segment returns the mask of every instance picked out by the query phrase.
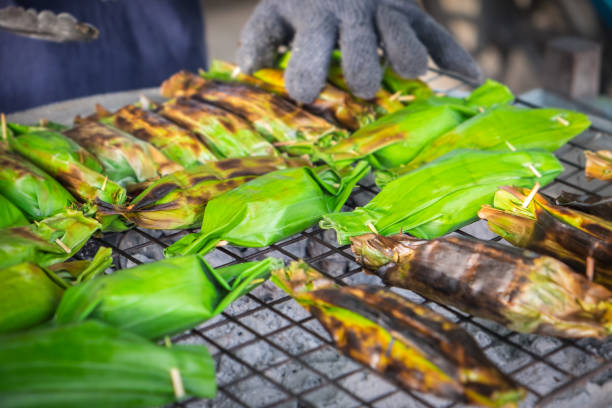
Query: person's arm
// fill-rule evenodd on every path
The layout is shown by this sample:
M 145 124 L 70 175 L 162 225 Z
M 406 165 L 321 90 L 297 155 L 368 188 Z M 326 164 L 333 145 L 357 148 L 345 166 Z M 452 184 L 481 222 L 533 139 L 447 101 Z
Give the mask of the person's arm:
M 374 97 L 379 88 L 383 73 L 378 52 L 379 47 L 383 50 L 384 56 L 394 70 L 403 77 L 416 77 L 425 73 L 429 56 L 443 69 L 451 70 L 475 79 L 481 79 L 482 74 L 474 60 L 454 39 L 451 34 L 421 9 L 414 0 L 262 0 L 242 32 L 240 46 L 237 57 L 240 68 L 248 73 L 275 64 L 277 47 L 292 42 L 292 55 L 286 71 L 285 81 L 292 98 L 307 103 L 315 99 L 324 85 L 333 49 L 339 44 L 342 54 L 342 66 L 347 83 L 355 95 L 368 99 Z
M 79 41 L 87 41 L 95 39 L 98 35 L 98 30 L 89 24 L 77 21 L 73 16 L 67 13 L 56 14 L 46 10 L 39 12 L 32 9 L 27 10 L 21 7 L 16 6 L 14 1 L 0 0 L 0 29 L 16 34 L 32 38 L 56 42 Z

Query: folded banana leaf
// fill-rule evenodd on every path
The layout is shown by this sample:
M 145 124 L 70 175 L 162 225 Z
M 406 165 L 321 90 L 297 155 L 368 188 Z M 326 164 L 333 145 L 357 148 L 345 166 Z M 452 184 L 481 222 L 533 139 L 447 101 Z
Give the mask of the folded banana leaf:
M 201 136 L 219 158 L 234 158 L 251 156 L 268 156 L 276 154 L 274 147 L 261 136 L 254 131 L 247 121 L 230 112 L 211 104 L 182 97 L 178 97 L 161 105 L 158 111 L 159 114 Z
M 0 192 L 16 206 L 31 220 L 40 220 L 58 213 L 70 206 L 76 201 L 68 191 L 49 175 L 28 161 L 9 152 L 0 151 Z
M 201 256 L 193 255 L 163 260 L 124 270 L 89 281 L 67 290 L 56 312 L 55 321 L 61 324 L 80 321 L 91 318 L 100 320 L 119 328 L 128 330 L 147 338 L 156 339 L 185 331 L 222 312 L 230 303 L 266 280 L 271 270 L 282 266 L 282 261 L 272 258 L 261 261 L 244 263 L 214 270 Z
M 196 253 L 205 254 L 222 241 L 243 247 L 264 247 L 307 229 L 320 220 L 322 215 L 331 211 L 338 211 L 345 203 L 357 182 L 369 172 L 370 168 L 365 162 L 358 162 L 354 168 L 348 168 L 339 173 L 325 166 L 316 168 L 302 167 L 276 171 L 257 178 L 209 202 L 204 212 L 201 232 L 185 236 L 165 250 L 166 256 L 186 255 Z
M 217 160 L 217 156 L 212 153 L 205 144 L 200 141 L 197 136 L 154 112 L 146 110 L 134 105 L 128 105 L 112 113 L 98 106 L 98 113 L 95 118 L 108 125 L 114 127 L 154 146 L 162 152 L 166 157 L 182 166 L 187 168 L 213 160 Z
M 383 185 L 394 179 L 438 158 L 451 151 L 458 149 L 497 150 L 516 150 L 541 149 L 553 152 L 581 133 L 591 125 L 587 115 L 562 109 L 525 109 L 512 106 L 504 106 L 469 119 L 452 130 L 432 140 L 407 162 L 403 163 L 401 167 L 378 173 L 376 179 Z
M 46 269 L 40 267 L 32 263 L 27 262 L 0 269 L 0 334 L 27 329 L 43 323 L 53 316 L 65 289 L 71 284 L 76 284 L 90 279 L 109 267 L 112 262 L 111 250 L 107 248 L 101 248 L 92 261 L 75 261 L 56 264 Z M 64 279 L 60 276 L 66 271 L 70 271 L 69 279 Z
M 9 139 L 11 148 L 22 156 L 26 158 L 62 183 L 73 195 L 85 202 L 92 203 L 98 200 L 114 204 L 120 204 L 125 201 L 126 195 L 125 189 L 102 174 L 103 168 L 96 158 L 69 138 L 59 133 L 46 130 L 33 130 L 29 132 L 22 132 Z
M 586 175 L 588 179 L 596 179 L 606 181 L 612 181 L 612 151 L 601 150 L 596 152 L 585 151 L 586 161 Z
M 596 194 L 585 194 L 581 195 L 567 192 L 564 192 L 554 200 L 557 205 L 573 209 L 602 218 L 608 221 L 612 221 L 612 197 L 603 197 Z
M 476 343 L 462 328 L 424 306 L 415 304 L 385 288 L 371 286 L 339 287 L 303 262 L 294 262 L 288 267 L 273 272 L 273 281 L 311 312 L 329 333 L 340 350 L 356 360 L 389 377 L 397 383 L 406 388 L 455 400 L 491 407 L 515 407 L 525 396 L 524 390 L 496 368 L 487 358 Z
M 322 117 L 331 122 L 335 121 L 347 129 L 355 130 L 375 120 L 375 113 L 373 108 L 370 104 L 359 101 L 349 93 L 327 83 L 316 100 L 311 103 L 302 106 L 307 110 L 314 114 Z M 284 73 L 282 69 L 264 68 L 250 75 L 237 71 L 237 66 L 221 60 L 213 60 L 208 72 L 203 74 L 204 78 L 223 81 L 234 81 L 251 85 L 291 100 L 291 98 L 284 84 Z
M 169 159 L 154 146 L 119 130 L 114 129 L 96 121 L 85 121 L 62 133 L 96 156 L 104 168 L 104 173 L 111 180 L 124 187 L 130 184 L 138 183 L 163 176 L 183 169 L 183 167 Z
M 27 261 L 45 267 L 65 260 L 75 255 L 96 231 L 100 228 L 101 224 L 94 219 L 86 217 L 78 211 L 68 209 L 64 212 L 27 226 L 3 229 L 0 233 L 0 268 L 4 268 Z
M 346 131 L 338 128 L 325 120 L 300 108 L 279 96 L 246 84 L 208 80 L 183 70 L 172 77 L 162 84 L 162 94 L 167 97 L 192 96 L 216 105 L 248 120 L 261 135 L 282 149 L 296 155 L 307 154 L 315 144 L 326 146 L 349 135 Z
M 588 280 L 557 259 L 493 242 L 461 237 L 448 237 L 429 241 L 421 240 L 402 235 L 386 237 L 370 234 L 352 238 L 352 249 L 358 262 L 381 278 L 386 285 L 409 289 L 439 303 L 457 308 L 473 315 L 495 321 L 518 332 L 570 338 L 594 337 L 603 339 L 612 333 L 612 293 L 602 286 Z
M 201 223 L 203 214 L 208 201 L 258 176 L 273 171 L 286 168 L 302 166 L 306 164 L 302 159 L 285 159 L 279 156 L 267 157 L 261 157 L 247 157 L 210 162 L 200 166 L 171 174 L 153 182 L 126 206 L 100 206 L 99 211 L 104 214 L 120 214 L 128 220 L 138 226 L 151 229 L 181 229 L 195 227 Z
M 612 222 L 579 211 L 553 205 L 539 193 L 523 208 L 530 193 L 529 190 L 504 187 L 495 193 L 494 208 L 485 205 L 478 215 L 488 221 L 490 229 L 514 245 L 541 253 L 553 256 L 573 267 L 578 273 L 587 273 L 587 257 L 594 259 L 594 280 L 612 290 Z
M 212 399 L 216 392 L 214 361 L 204 346 L 175 345 L 170 348 L 157 345 L 134 334 L 111 327 L 96 321 L 87 321 L 80 323 L 56 327 L 52 326 L 0 337 L 0 398 L 3 408 L 34 407 L 40 408 L 119 407 L 128 408 L 162 406 L 181 400 L 186 396 Z
M 25 215 L 21 211 L 18 207 L 17 207 L 10 201 L 2 195 L 0 193 L 0 229 L 12 227 L 17 227 L 27 225 L 29 222 Z
M 413 103 L 409 106 L 384 117 L 354 133 L 351 137 L 320 151 L 317 156 L 326 162 L 341 165 L 345 162 L 368 156 L 369 160 L 375 168 L 393 168 L 409 163 L 421 153 L 428 151 L 429 145 L 467 120 L 475 116 L 478 118 L 487 115 L 486 109 L 491 109 L 512 102 L 513 96 L 505 86 L 493 81 L 489 81 L 464 99 L 445 97 L 433 97 Z M 504 150 L 508 147 L 504 144 Z
M 320 224 L 322 228 L 336 230 L 339 243 L 348 243 L 350 237 L 366 234 L 374 230 L 383 235 L 390 235 L 404 231 L 419 238 L 432 239 L 456 230 L 478 219 L 477 214 L 483 204 L 492 203 L 495 192 L 500 186 L 511 185 L 522 187 L 531 187 L 538 181 L 542 186 L 550 183 L 564 169 L 552 153 L 541 151 L 500 152 L 460 150 L 444 156 L 431 163 L 401 177 L 387 185 L 366 206 L 358 208 L 351 212 L 325 214 Z M 537 177 L 528 166 L 537 170 L 541 177 Z

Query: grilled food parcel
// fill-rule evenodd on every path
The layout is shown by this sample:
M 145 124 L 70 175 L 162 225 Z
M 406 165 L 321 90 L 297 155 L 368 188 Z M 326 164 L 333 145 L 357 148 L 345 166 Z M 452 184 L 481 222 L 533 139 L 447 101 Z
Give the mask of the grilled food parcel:
M 116 327 L 130 331 L 150 339 L 158 339 L 185 331 L 220 313 L 232 302 L 266 280 L 271 270 L 282 266 L 282 261 L 272 258 L 256 262 L 247 262 L 222 268 L 214 269 L 199 255 L 171 258 L 119 271 L 113 274 L 100 277 L 70 288 L 65 293 L 57 309 L 54 320 L 58 324 L 72 323 L 88 319 L 96 319 Z
M 125 132 L 156 147 L 169 159 L 185 168 L 189 168 L 210 161 L 219 159 L 195 134 L 179 126 L 154 112 L 135 105 L 126 105 L 113 113 L 97 104 L 95 114 L 84 119 L 78 118 L 77 121 L 90 120 L 96 120 Z
M 604 338 L 612 334 L 612 293 L 599 284 L 591 282 L 557 259 L 493 242 L 461 237 L 447 237 L 429 241 L 398 235 L 386 237 L 374 234 L 352 237 L 352 250 L 357 261 L 369 271 L 379 276 L 385 284 L 409 289 L 437 302 L 454 307 L 476 316 L 492 320 L 518 332 L 570 338 L 581 338 L 585 337 Z
M 203 213 L 208 201 L 256 177 L 276 170 L 309 165 L 305 160 L 294 158 L 287 159 L 279 156 L 263 157 L 246 157 L 209 162 L 199 166 L 173 173 L 153 182 L 127 205 L 119 206 L 99 205 L 98 209 L 101 214 L 119 214 L 132 223 L 143 228 L 156 229 L 179 229 L 195 227 L 201 223 Z
M 185 236 L 165 250 L 166 257 L 198 253 L 205 254 L 217 245 L 227 243 L 248 247 L 265 247 L 306 229 L 317 222 L 326 213 L 339 210 L 347 200 L 357 182 L 369 172 L 370 168 L 365 162 L 358 162 L 354 168 L 347 168 L 338 172 L 326 166 L 293 168 L 272 172 L 248 182 L 220 196 L 208 203 L 204 212 L 201 232 Z
M 490 229 L 514 245 L 556 257 L 571 266 L 578 272 L 586 274 L 600 284 L 612 289 L 612 222 L 575 210 L 554 205 L 543 196 L 524 189 L 504 187 L 495 193 L 493 207 L 484 206 L 479 213 L 480 217 L 487 220 Z
M 249 85 L 233 82 L 226 82 L 207 79 L 185 71 L 181 71 L 170 78 L 162 84 L 161 92 L 165 97 L 174 98 L 182 96 L 191 97 L 219 107 L 249 121 L 256 131 L 280 149 L 295 155 L 309 154 L 315 145 L 329 145 L 348 136 L 348 132 L 333 125 L 325 120 L 302 109 L 279 96 Z
M 587 178 L 592 179 L 596 179 L 604 181 L 612 181 L 612 151 L 608 150 L 601 150 L 597 152 L 585 151 L 586 161 L 586 170 L 585 170 Z
M 3 408 L 32 407 L 46 408 L 95 407 L 141 407 L 162 406 L 188 397 L 213 398 L 216 392 L 214 361 L 204 346 L 176 345 L 170 348 L 157 345 L 137 335 L 92 320 L 76 324 L 43 327 L 20 333 L 0 336 L 0 402 Z
M 389 377 L 406 388 L 447 398 L 490 407 L 502 407 L 516 406 L 525 395 L 524 390 L 496 368 L 487 358 L 472 338 L 460 327 L 424 306 L 415 304 L 385 288 L 371 286 L 339 287 L 303 262 L 294 262 L 289 266 L 273 272 L 272 280 L 313 314 L 329 333 L 340 350 L 356 360 Z
M 374 121 L 376 117 L 374 110 L 371 104 L 356 99 L 350 94 L 330 84 L 326 84 L 318 98 L 311 103 L 302 106 L 307 110 L 314 114 L 322 117 L 331 122 L 336 122 L 347 129 L 355 130 Z M 291 99 L 289 94 L 284 84 L 284 73 L 282 69 L 268 68 L 261 69 L 250 75 L 241 72 L 236 65 L 220 60 L 213 60 L 208 72 L 200 73 L 205 78 L 222 81 L 237 82 L 255 86 L 266 91 L 279 95 L 287 99 Z
M 350 237 L 361 235 L 375 230 L 384 236 L 404 231 L 418 237 L 428 239 L 436 238 L 460 228 L 477 219 L 477 214 L 483 203 L 492 203 L 494 194 L 498 187 L 505 185 L 513 185 L 523 187 L 531 187 L 537 182 L 544 186 L 562 172 L 563 168 L 553 154 L 543 151 L 528 151 L 506 152 L 461 150 L 450 153 L 389 183 L 366 205 L 351 212 L 338 212 L 325 215 L 320 223 L 323 229 L 336 229 L 339 243 L 348 243 Z
M 567 192 L 563 192 L 554 200 L 557 205 L 573 209 L 602 218 L 608 221 L 612 221 L 612 197 L 603 197 L 596 194 L 578 194 Z
M 112 262 L 110 249 L 102 247 L 91 261 L 75 261 L 52 265 L 48 268 L 43 268 L 30 262 L 25 262 L 0 269 L 0 333 L 7 333 L 27 329 L 38 325 L 52 318 L 64 292 L 72 284 L 78 284 L 92 278 L 109 267 Z M 66 278 L 61 275 L 68 274 Z
M 41 220 L 59 213 L 76 202 L 75 198 L 60 184 L 53 178 L 29 161 L 10 152 L 0 150 L 0 193 L 18 207 L 29 220 Z

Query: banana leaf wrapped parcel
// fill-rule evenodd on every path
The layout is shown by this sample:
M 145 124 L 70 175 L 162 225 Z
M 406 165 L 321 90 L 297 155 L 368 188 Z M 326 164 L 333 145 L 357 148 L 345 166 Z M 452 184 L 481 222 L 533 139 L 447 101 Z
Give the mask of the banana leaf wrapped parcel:
M 113 326 L 133 332 L 147 338 L 157 339 L 187 330 L 223 311 L 229 304 L 267 279 L 271 270 L 283 265 L 278 259 L 270 258 L 257 262 L 249 262 L 222 268 L 214 269 L 199 255 L 167 259 L 139 266 L 94 279 L 68 289 L 64 295 L 55 315 L 55 322 L 62 324 L 81 321 L 87 319 L 97 319 Z
M 95 121 L 85 121 L 62 133 L 96 156 L 104 168 L 104 173 L 111 180 L 123 187 L 159 177 L 183 169 L 183 167 L 170 160 L 152 145 L 128 134 Z
M 612 181 L 612 151 L 608 150 L 601 150 L 596 152 L 585 151 L 586 161 L 586 175 L 588 179 L 596 179 L 606 181 Z
M 169 348 L 157 345 L 134 334 L 114 328 L 96 321 L 87 321 L 82 323 L 46 327 L 0 337 L 0 404 L 4 408 L 33 407 L 41 408 L 116 407 L 132 408 L 162 406 L 181 400 L 185 397 L 213 398 L 216 392 L 214 361 L 204 346 L 176 345 Z
M 564 207 L 573 209 L 602 218 L 608 221 L 612 221 L 612 197 L 603 197 L 596 194 L 577 194 L 566 192 L 564 192 L 555 199 L 555 204 Z
M 17 207 L 10 201 L 2 195 L 0 193 L 0 229 L 27 225 L 29 222 L 25 215 L 21 211 L 18 207 Z
M 273 281 L 313 314 L 329 333 L 340 350 L 354 359 L 391 378 L 397 383 L 406 388 L 451 399 L 489 407 L 515 407 L 524 397 L 525 391 L 494 366 L 487 358 L 472 338 L 460 327 L 425 306 L 415 304 L 385 288 L 372 286 L 339 287 L 303 262 L 294 262 L 288 267 L 273 272 Z
M 40 220 L 62 212 L 66 208 L 73 205 L 76 201 L 74 197 L 60 184 L 53 178 L 30 162 L 12 153 L 0 151 L 0 193 L 9 200 L 23 212 L 29 220 Z
M 208 202 L 214 198 L 260 175 L 273 171 L 285 168 L 303 166 L 306 162 L 299 159 L 287 159 L 277 156 L 268 157 L 261 156 L 257 157 L 247 157 L 209 162 L 199 166 L 171 174 L 153 182 L 126 206 L 99 206 L 99 211 L 104 214 L 119 214 L 137 226 L 152 229 L 179 229 L 195 227 L 201 223 L 204 210 Z
M 514 245 L 558 258 L 574 268 L 577 272 L 590 274 L 587 267 L 589 257 L 593 262 L 592 279 L 612 290 L 612 222 L 579 211 L 553 205 L 542 194 L 536 194 L 531 201 L 527 200 L 530 190 L 504 187 L 495 193 L 493 207 L 484 206 L 479 213 L 480 217 L 487 220 L 490 229 Z
M 602 339 L 612 334 L 612 293 L 599 284 L 591 282 L 557 259 L 493 242 L 461 237 L 447 237 L 430 241 L 420 240 L 404 235 L 386 237 L 372 234 L 352 238 L 352 249 L 358 262 L 381 278 L 385 284 L 409 289 L 439 303 L 457 308 L 473 315 L 495 321 L 518 332 L 570 338 L 594 337 Z
M 268 156 L 276 154 L 274 147 L 264 138 L 252 129 L 250 124 L 241 117 L 209 103 L 182 97 L 178 97 L 161 105 L 157 112 L 161 115 L 200 136 L 217 156 L 221 158 L 234 158 L 251 156 Z
M 478 219 L 477 214 L 483 204 L 492 203 L 494 194 L 501 185 L 512 185 L 523 187 L 533 187 L 537 181 L 542 185 L 547 185 L 564 169 L 552 153 L 541 151 L 510 151 L 504 152 L 460 150 L 448 154 L 389 183 L 366 205 L 351 212 L 338 212 L 325 215 L 320 224 L 323 229 L 336 229 L 339 243 L 348 243 L 350 237 L 366 234 L 372 231 L 376 231 L 383 235 L 391 235 L 404 231 L 419 238 L 430 239 L 436 238 L 458 229 Z
M 79 211 L 69 209 L 64 212 L 26 226 L 2 229 L 0 232 L 0 268 L 4 268 L 27 261 L 45 267 L 63 261 L 75 255 L 89 239 L 102 225 L 94 219 L 86 217 Z
M 209 80 L 183 70 L 172 77 L 162 84 L 162 95 L 169 97 L 187 96 L 197 98 L 206 102 L 214 104 L 228 111 L 247 119 L 257 131 L 272 143 L 286 151 L 296 155 L 308 154 L 315 144 L 326 145 L 349 136 L 346 131 L 335 126 L 325 120 L 306 111 L 279 96 L 249 85 L 232 82 L 226 82 Z
M 97 159 L 74 141 L 60 133 L 44 130 L 30 130 L 26 129 L 21 133 L 16 133 L 14 137 L 9 138 L 11 148 L 55 178 L 67 188 L 75 196 L 86 203 L 94 203 L 98 200 L 113 204 L 119 204 L 124 202 L 126 198 L 126 190 L 104 175 L 102 166 Z
M 541 149 L 553 152 L 589 127 L 590 121 L 586 115 L 568 110 L 558 109 L 526 109 L 513 106 L 503 106 L 473 117 L 446 133 L 434 139 L 400 167 L 383 172 L 377 173 L 376 181 L 381 187 L 401 175 L 432 161 L 454 150 L 461 149 L 490 150 L 518 150 Z
M 305 109 L 331 122 L 335 121 L 347 129 L 355 130 L 375 120 L 375 113 L 373 107 L 368 103 L 359 101 L 350 94 L 330 84 L 326 84 L 317 98 L 311 103 L 303 105 Z M 284 71 L 280 69 L 270 68 L 261 69 L 250 75 L 240 72 L 236 65 L 220 60 L 213 60 L 208 72 L 201 74 L 206 78 L 224 81 L 234 81 L 251 85 L 283 97 L 287 99 L 291 98 L 284 84 Z
M 358 181 L 366 175 L 370 169 L 366 162 L 358 162 L 354 168 L 347 168 L 339 172 L 324 166 L 315 168 L 305 167 L 294 168 L 276 171 L 254 179 L 210 201 L 205 209 L 201 232 L 184 236 L 165 250 L 166 256 L 184 255 L 197 253 L 204 254 L 222 242 L 247 247 L 265 247 L 307 229 L 317 222 L 326 213 L 339 210 L 343 206 Z

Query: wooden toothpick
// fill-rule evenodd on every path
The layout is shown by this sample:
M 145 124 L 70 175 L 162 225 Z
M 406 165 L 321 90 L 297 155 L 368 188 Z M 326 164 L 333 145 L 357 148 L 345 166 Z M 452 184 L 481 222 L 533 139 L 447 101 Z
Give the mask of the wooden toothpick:
M 506 141 L 505 142 L 508 147 L 512 152 L 516 152 L 517 149 L 510 143 L 511 142 Z
M 542 176 L 541 174 L 535 167 L 532 163 L 529 163 L 527 166 L 537 178 L 542 178 Z
M 535 196 L 538 192 L 540 188 L 541 187 L 539 183 L 536 183 L 535 185 L 528 196 L 526 198 L 522 205 L 522 208 L 526 209 L 529 205 Z
M 5 142 L 7 139 L 7 131 L 6 118 L 4 113 L 1 113 L 0 116 L 2 131 L 2 138 Z
M 216 245 L 218 247 L 220 247 L 225 246 L 229 244 L 229 242 L 225 240 L 223 240 L 219 241 Z
M 104 191 L 105 191 L 106 185 L 107 185 L 108 177 L 109 176 L 106 176 L 103 183 L 101 190 Z
M 586 275 L 589 280 L 589 281 L 593 281 L 594 275 L 595 265 L 595 261 L 593 257 L 591 256 L 587 256 L 586 261 Z
M 55 241 L 55 243 L 59 246 L 67 253 L 71 253 L 71 249 L 64 243 L 63 242 L 60 238 L 57 238 Z
M 175 397 L 179 400 L 185 396 L 185 391 L 180 372 L 177 368 L 170 368 L 170 375 Z
M 374 225 L 371 223 L 369 223 L 365 225 L 375 234 L 378 234 L 378 232 Z
M 564 118 L 560 116 L 556 116 L 555 119 L 557 122 L 565 126 L 569 126 L 570 125 L 569 121 L 568 121 Z

